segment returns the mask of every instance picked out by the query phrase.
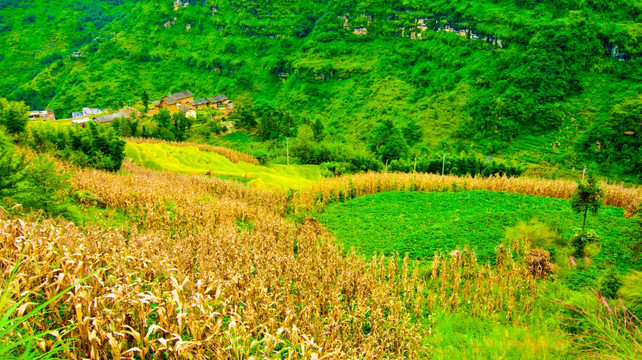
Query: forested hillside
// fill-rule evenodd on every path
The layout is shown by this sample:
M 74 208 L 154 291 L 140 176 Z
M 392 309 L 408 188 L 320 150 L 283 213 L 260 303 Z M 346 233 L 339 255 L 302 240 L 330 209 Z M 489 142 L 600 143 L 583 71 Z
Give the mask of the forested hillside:
M 637 182 L 642 171 L 642 94 L 642 42 L 642 4 L 635 0 L 544 0 L 360 1 L 255 1 L 189 0 L 179 1 L 83 0 L 50 2 L 1 0 L 0 13 L 0 96 L 25 101 L 32 109 L 51 108 L 62 118 L 84 106 L 117 107 L 140 100 L 143 89 L 155 99 L 172 92 L 188 89 L 201 97 L 224 93 L 234 99 L 241 95 L 264 101 L 299 118 L 320 119 L 329 134 L 345 141 L 365 141 L 380 121 L 390 121 L 400 128 L 419 125 L 425 150 L 470 151 L 553 168 L 560 165 L 570 169 L 596 162 L 604 173 Z

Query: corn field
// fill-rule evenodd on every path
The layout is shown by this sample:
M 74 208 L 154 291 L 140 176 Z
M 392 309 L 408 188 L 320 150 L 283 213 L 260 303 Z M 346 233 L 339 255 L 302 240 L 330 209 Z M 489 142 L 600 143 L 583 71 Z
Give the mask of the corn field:
M 489 177 L 474 177 L 442 176 L 434 174 L 415 174 L 397 173 L 391 174 L 368 173 L 327 179 L 314 186 L 309 187 L 297 195 L 296 208 L 301 212 L 319 210 L 329 203 L 348 200 L 360 196 L 390 191 L 448 191 L 481 190 L 499 191 L 555 198 L 567 199 L 571 198 L 577 186 L 575 182 L 566 180 L 548 180 L 528 178 L 515 178 L 497 175 Z M 632 214 L 635 208 L 642 200 L 642 188 L 628 188 L 621 185 L 609 185 L 604 183 L 600 185 L 606 190 L 605 205 L 624 208 L 628 214 Z
M 26 295 L 30 300 L 18 309 L 23 313 L 73 285 L 73 289 L 48 306 L 48 312 L 24 325 L 23 332 L 35 332 L 71 326 L 65 336 L 72 343 L 65 356 L 72 359 L 166 358 L 170 359 L 325 358 L 425 358 L 431 354 L 421 341 L 430 331 L 419 323 L 433 311 L 464 311 L 479 317 L 500 313 L 510 319 L 515 311 L 528 311 L 549 271 L 546 256 L 524 245 L 511 244 L 521 256 L 514 259 L 500 246 L 496 265 L 478 264 L 472 250 L 462 249 L 446 255 L 436 255 L 429 276 L 420 276 L 420 264 L 403 257 L 375 257 L 369 261 L 353 253 L 345 253 L 319 223 L 307 216 L 296 222 L 285 218 L 283 214 L 319 209 L 329 202 L 384 191 L 400 190 L 437 191 L 452 189 L 485 189 L 567 198 L 574 192 L 572 182 L 501 178 L 478 179 L 422 175 L 391 175 L 367 174 L 328 180 L 298 193 L 248 187 L 231 181 L 144 169 L 126 161 L 120 174 L 77 169 L 72 180 L 73 189 L 91 192 L 109 207 L 123 212 L 129 222 L 111 230 L 95 224 L 80 226 L 57 219 L 38 219 L 34 214 L 18 220 L 0 212 L 0 270 L 4 280 L 19 261 L 18 273 L 8 285 L 15 301 Z M 639 190 L 607 186 L 607 204 L 628 208 L 641 199 Z M 37 346 L 44 351 L 52 346 L 55 336 L 46 337 Z

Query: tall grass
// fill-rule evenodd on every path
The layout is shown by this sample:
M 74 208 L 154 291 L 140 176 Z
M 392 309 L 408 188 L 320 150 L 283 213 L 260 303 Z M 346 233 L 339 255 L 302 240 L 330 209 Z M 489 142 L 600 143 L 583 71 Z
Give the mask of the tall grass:
M 572 319 L 572 327 L 576 329 L 575 339 L 577 344 L 577 352 L 585 358 L 634 360 L 642 358 L 642 323 L 624 305 L 621 301 L 609 301 L 598 293 L 596 295 L 597 305 L 595 309 L 583 309 L 566 303 L 562 303 L 578 317 Z

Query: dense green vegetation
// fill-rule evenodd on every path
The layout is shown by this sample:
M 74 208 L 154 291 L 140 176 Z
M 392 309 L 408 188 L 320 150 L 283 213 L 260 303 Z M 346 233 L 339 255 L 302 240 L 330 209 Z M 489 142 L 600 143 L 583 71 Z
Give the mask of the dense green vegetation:
M 549 176 L 566 175 L 595 161 L 604 175 L 638 182 L 641 164 L 640 109 L 641 75 L 639 38 L 642 9 L 635 0 L 548 1 L 512 0 L 481 1 L 349 2 L 186 1 L 175 9 L 172 1 L 64 1 L 56 3 L 5 0 L 0 7 L 0 71 L 7 75 L 0 79 L 0 92 L 13 100 L 23 100 L 32 108 L 53 108 L 60 119 L 84 106 L 119 108 L 123 103 L 139 101 L 144 89 L 152 100 L 174 91 L 191 90 L 198 97 L 224 93 L 241 103 L 250 104 L 244 124 L 265 139 L 282 144 L 285 136 L 296 136 L 296 127 L 305 117 L 322 125 L 338 144 L 362 144 L 383 160 L 396 157 L 413 159 L 416 153 L 472 151 L 477 154 L 537 165 L 531 171 Z M 373 143 L 370 135 L 379 121 L 392 121 L 405 137 L 393 136 L 390 145 Z M 403 129 L 419 128 L 420 139 L 414 145 Z M 83 52 L 81 57 L 70 56 L 75 51 Z
M 124 157 L 125 141 L 119 138 L 114 129 L 103 127 L 90 123 L 86 129 L 77 127 L 57 128 L 49 126 L 31 128 L 28 144 L 35 150 L 42 153 L 47 152 L 54 152 L 60 157 L 68 160 L 76 165 L 110 171 L 117 171 L 121 168 Z
M 566 266 L 575 249 L 569 239 L 581 232 L 583 216 L 574 214 L 568 201 L 564 200 L 485 191 L 433 193 L 412 192 L 382 193 L 332 205 L 319 215 L 319 220 L 336 234 L 338 241 L 367 255 L 379 254 L 408 253 L 412 258 L 430 260 L 435 253 L 448 252 L 467 245 L 475 250 L 480 262 L 494 262 L 496 249 L 500 244 L 527 237 L 534 245 L 551 251 L 554 259 L 558 264 Z M 634 222 L 623 217 L 623 209 L 606 207 L 596 216 L 587 217 L 587 228 L 595 232 L 600 240 L 587 246 L 586 253 L 591 259 L 591 265 L 566 275 L 565 280 L 572 286 L 594 284 L 606 267 L 614 266 L 622 271 L 642 267 L 642 260 L 632 248 L 637 238 L 628 233 Z
M 65 200 L 62 192 L 71 189 L 67 181 L 68 175 L 54 167 L 51 161 L 45 158 L 28 159 L 23 155 L 17 154 L 11 140 L 0 129 L 0 207 L 5 207 L 13 210 L 14 205 L 19 204 L 23 210 L 41 210 L 52 215 L 64 214 L 72 210 L 63 204 Z

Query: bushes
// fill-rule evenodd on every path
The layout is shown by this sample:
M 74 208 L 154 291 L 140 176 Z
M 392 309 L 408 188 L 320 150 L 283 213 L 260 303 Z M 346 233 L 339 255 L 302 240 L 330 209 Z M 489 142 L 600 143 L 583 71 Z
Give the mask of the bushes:
M 56 151 L 57 155 L 74 163 L 79 166 L 85 167 L 89 166 L 101 170 L 114 171 L 118 171 L 121 167 L 124 157 L 125 141 L 119 138 L 114 130 L 90 124 L 87 129 L 69 129 L 65 130 L 49 128 L 45 127 L 40 129 L 32 129 L 29 144 L 34 150 L 42 152 L 51 151 Z
M 51 214 L 61 214 L 66 212 L 66 208 L 61 205 L 62 201 L 61 193 L 69 189 L 69 185 L 66 181 L 68 176 L 64 173 L 55 169 L 51 162 L 41 157 L 31 161 L 26 160 L 16 154 L 11 143 L 6 138 L 0 131 L 0 204 L 9 207 L 19 203 L 23 208 L 32 210 L 39 209 Z
M 22 102 L 7 101 L 6 99 L 0 98 L 0 126 L 4 126 L 10 134 L 18 134 L 24 132 L 29 116 L 29 108 Z
M 445 174 L 454 175 L 466 175 L 487 177 L 488 176 L 498 174 L 505 174 L 508 176 L 519 176 L 526 170 L 517 165 L 494 160 L 483 160 L 473 155 L 467 154 L 463 154 L 452 156 L 447 156 L 444 165 L 444 160 L 442 156 L 437 154 L 419 156 L 416 161 L 416 171 L 422 173 L 441 173 L 443 168 Z M 410 159 L 393 160 L 390 164 L 388 170 L 392 172 L 413 172 L 415 169 L 415 161 Z

